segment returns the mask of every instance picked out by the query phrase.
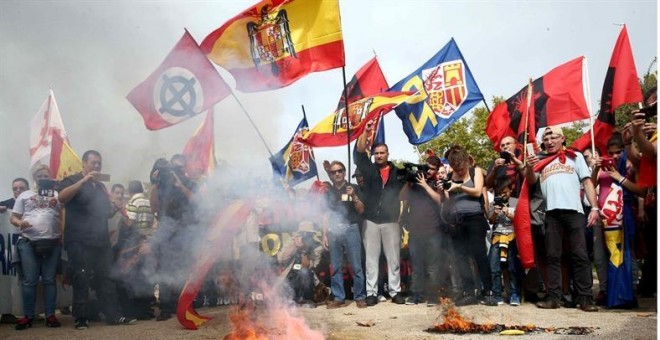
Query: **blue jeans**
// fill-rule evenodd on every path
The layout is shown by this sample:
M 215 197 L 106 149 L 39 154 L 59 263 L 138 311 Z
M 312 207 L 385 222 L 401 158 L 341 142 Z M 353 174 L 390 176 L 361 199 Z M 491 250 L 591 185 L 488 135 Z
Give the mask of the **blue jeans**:
M 517 257 L 518 255 L 516 241 L 514 238 L 508 245 L 507 263 L 502 263 L 500 259 L 500 249 L 499 244 L 492 244 L 489 251 L 489 257 L 492 280 L 492 287 L 493 295 L 497 298 L 501 298 L 503 290 L 502 279 L 502 267 L 505 265 L 509 273 L 510 295 L 514 294 L 520 296 L 520 290 L 521 274 L 523 271 L 522 267 Z
M 57 268 L 60 260 L 62 247 L 61 244 L 56 244 L 50 253 L 45 255 L 38 255 L 35 251 L 33 247 L 26 238 L 20 238 L 17 244 L 18 250 L 20 255 L 22 272 L 21 281 L 23 304 L 24 315 L 29 318 L 35 319 L 36 289 L 40 275 L 44 289 L 44 308 L 46 317 L 55 313 L 57 290 L 55 280 Z
M 361 260 L 362 248 L 361 238 L 357 222 L 353 224 L 339 224 L 331 226 L 328 232 L 328 237 L 330 256 L 332 268 L 331 279 L 331 290 L 335 301 L 339 301 L 343 302 L 345 299 L 345 294 L 343 280 L 343 275 L 344 251 L 353 270 L 353 290 L 354 300 L 363 300 L 366 298 L 365 285 L 365 278 L 362 266 L 362 258 Z

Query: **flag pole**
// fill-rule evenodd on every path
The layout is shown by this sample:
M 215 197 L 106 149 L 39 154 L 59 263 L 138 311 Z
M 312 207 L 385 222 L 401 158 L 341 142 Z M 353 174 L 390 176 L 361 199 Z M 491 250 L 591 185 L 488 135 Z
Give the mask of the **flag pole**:
M 303 116 L 304 120 L 307 122 L 306 114 L 305 110 L 304 105 L 301 105 Z M 315 157 L 313 153 L 313 150 L 311 146 L 310 147 L 310 153 L 311 153 L 314 160 L 315 165 L 316 164 Z M 318 170 L 316 172 L 317 181 L 320 181 L 320 176 L 319 178 Z M 316 167 L 318 168 L 318 166 Z
M 351 131 L 349 112 L 347 84 L 346 79 L 345 66 L 342 66 L 343 89 L 344 97 L 344 110 L 346 117 L 347 142 L 347 154 L 348 158 L 347 167 L 347 175 L 351 174 L 351 149 L 350 151 L 351 136 L 350 129 Z M 352 177 L 348 176 L 348 184 L 351 184 L 351 178 Z M 341 123 L 341 115 L 340 117 L 340 125 Z
M 249 114 L 245 108 L 242 103 L 231 88 L 230 87 L 230 92 L 239 105 L 241 109 L 257 133 L 268 152 L 271 158 L 273 157 L 273 154 L 262 135 Z
M 525 151 L 526 149 L 527 142 L 528 138 L 529 130 L 528 124 L 529 118 L 529 112 L 532 101 L 531 102 L 532 94 L 532 78 L 530 77 L 528 81 L 527 98 L 527 103 L 525 113 L 525 120 L 524 124 L 525 128 L 524 137 L 524 145 L 523 147 Z M 526 164 L 528 155 L 527 156 L 527 152 L 523 152 L 523 164 Z
M 583 86 L 586 86 L 586 91 L 587 99 L 586 97 L 587 104 L 587 108 L 589 112 L 589 121 L 590 131 L 591 145 L 592 155 L 596 155 L 595 148 L 595 144 L 594 125 L 592 113 L 591 98 L 590 87 L 589 83 L 588 69 L 587 58 L 583 56 L 584 60 L 583 67 L 583 73 L 586 75 L 583 78 Z M 586 84 L 584 82 L 586 78 Z

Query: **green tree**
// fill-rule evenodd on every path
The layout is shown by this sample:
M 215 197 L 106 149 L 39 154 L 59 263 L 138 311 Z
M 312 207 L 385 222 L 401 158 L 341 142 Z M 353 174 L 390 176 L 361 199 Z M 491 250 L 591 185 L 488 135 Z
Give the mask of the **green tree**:
M 657 57 L 651 61 L 648 68 L 646 72 L 639 80 L 642 93 L 644 94 L 652 88 L 657 85 Z M 631 120 L 631 112 L 638 109 L 638 104 L 637 103 L 633 104 L 626 104 L 621 106 L 615 110 L 615 119 L 617 127 L 622 127 L 626 124 Z

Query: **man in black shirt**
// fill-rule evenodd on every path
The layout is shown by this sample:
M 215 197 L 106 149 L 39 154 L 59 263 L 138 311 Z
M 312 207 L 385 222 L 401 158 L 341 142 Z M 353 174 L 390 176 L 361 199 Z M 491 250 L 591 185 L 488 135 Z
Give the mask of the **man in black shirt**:
M 0 213 L 4 213 L 7 209 L 13 209 L 14 204 L 17 197 L 23 192 L 29 190 L 29 184 L 27 180 L 23 178 L 17 178 L 12 181 L 12 187 L 13 197 L 6 200 L 0 202 Z
M 89 287 L 95 289 L 107 323 L 113 325 L 134 323 L 136 319 L 129 319 L 121 315 L 118 304 L 116 285 L 110 277 L 112 258 L 108 228 L 108 219 L 113 215 L 112 207 L 106 187 L 98 179 L 102 166 L 102 159 L 100 153 L 94 150 L 88 150 L 83 155 L 83 168 L 82 173 L 78 173 L 63 179 L 60 183 L 59 201 L 65 204 L 66 213 L 65 218 L 64 246 L 68 253 L 69 262 L 73 272 L 73 314 L 76 319 L 75 324 L 76 329 L 87 329 L 90 316 L 86 307 L 89 297 Z
M 334 299 L 328 304 L 327 308 L 332 309 L 346 306 L 343 276 L 344 251 L 349 261 L 353 269 L 353 294 L 358 308 L 368 307 L 365 301 L 364 276 L 362 268 L 362 252 L 360 232 L 358 223 L 360 219 L 359 214 L 363 212 L 364 205 L 358 196 L 356 188 L 346 182 L 346 169 L 343 163 L 334 160 L 327 171 L 333 184 L 328 188 L 328 197 L 329 213 L 324 217 L 323 236 L 323 246 L 330 251 L 332 268 L 331 283 L 331 289 Z
M 372 163 L 366 153 L 366 137 L 373 128 L 371 121 L 365 128 L 366 132 L 358 138 L 355 156 L 355 164 L 364 178 L 365 210 L 364 214 L 365 220 L 363 241 L 366 255 L 366 276 L 367 304 L 372 306 L 378 303 L 377 292 L 378 266 L 381 249 L 381 245 L 388 263 L 388 283 L 389 293 L 394 303 L 401 304 L 405 303 L 405 299 L 401 296 L 400 275 L 401 228 L 398 223 L 400 212 L 400 204 L 399 195 L 404 183 L 404 176 L 399 175 L 399 169 L 395 167 L 393 163 L 388 161 L 389 154 L 387 145 L 379 144 L 374 146 L 374 163 Z

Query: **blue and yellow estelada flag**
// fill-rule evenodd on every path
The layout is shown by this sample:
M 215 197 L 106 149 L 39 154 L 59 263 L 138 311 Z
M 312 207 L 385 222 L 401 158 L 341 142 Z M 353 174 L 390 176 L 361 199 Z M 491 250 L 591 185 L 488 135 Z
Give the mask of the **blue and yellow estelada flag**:
M 430 141 L 439 135 L 447 128 L 482 100 L 483 96 L 470 71 L 453 37 L 437 54 L 410 75 L 391 87 L 389 91 L 412 91 L 417 93 L 395 109 L 397 115 L 402 121 L 403 128 L 411 144 L 416 145 Z
M 273 170 L 273 173 L 276 178 L 280 178 L 291 186 L 293 186 L 306 180 L 317 176 L 317 168 L 315 162 L 313 151 L 311 147 L 300 142 L 301 136 L 309 130 L 308 124 L 306 118 L 303 118 L 297 127 L 293 135 L 287 144 L 277 153 L 270 158 Z

